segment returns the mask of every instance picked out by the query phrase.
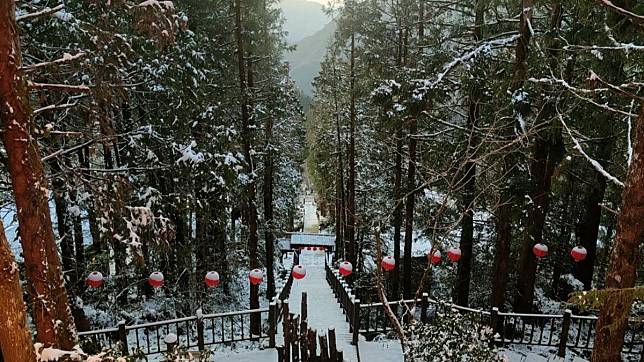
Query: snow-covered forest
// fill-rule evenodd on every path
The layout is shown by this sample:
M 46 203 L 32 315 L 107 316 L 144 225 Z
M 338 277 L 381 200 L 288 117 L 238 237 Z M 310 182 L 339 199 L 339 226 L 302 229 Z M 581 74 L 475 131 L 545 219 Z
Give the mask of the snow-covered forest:
M 320 361 L 495 361 L 639 361 L 644 359 L 644 272 L 641 262 L 644 242 L 644 4 L 635 0 L 343 0 L 327 1 L 324 10 L 334 30 L 328 42 L 317 44 L 325 53 L 309 97 L 295 84 L 287 57 L 293 52 L 279 0 L 0 0 L 0 362 L 67 360 L 115 361 L 162 360 L 308 361 L 319 353 Z

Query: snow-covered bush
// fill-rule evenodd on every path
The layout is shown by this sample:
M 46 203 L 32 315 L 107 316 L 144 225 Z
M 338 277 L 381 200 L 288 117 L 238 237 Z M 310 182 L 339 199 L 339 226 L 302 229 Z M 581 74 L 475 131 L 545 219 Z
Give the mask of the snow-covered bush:
M 472 321 L 455 311 L 451 311 L 446 314 L 440 314 L 432 321 L 428 323 L 413 321 L 406 326 L 405 330 L 407 339 L 405 346 L 406 360 L 415 362 L 428 361 L 448 361 L 452 362 L 461 361 L 466 362 L 479 361 L 483 362 L 504 361 L 491 341 L 493 336 L 492 330 L 488 327 Z

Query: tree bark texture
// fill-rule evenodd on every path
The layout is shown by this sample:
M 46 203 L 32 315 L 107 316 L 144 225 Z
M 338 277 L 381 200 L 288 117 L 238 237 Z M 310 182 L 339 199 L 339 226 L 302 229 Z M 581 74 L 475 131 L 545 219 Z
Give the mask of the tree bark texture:
M 618 289 L 631 288 L 635 286 L 638 266 L 640 262 L 640 251 L 644 236 L 644 102 L 640 102 L 639 116 L 634 125 L 636 135 L 632 158 L 622 195 L 622 208 L 618 218 L 617 231 L 612 250 L 605 288 L 610 289 Z M 613 298 L 601 308 L 596 327 L 596 337 L 592 357 L 592 362 L 620 361 L 621 351 L 627 327 L 629 312 L 633 301 L 632 297 Z
M 61 264 L 55 241 L 48 202 L 48 189 L 37 142 L 31 135 L 32 123 L 30 117 L 27 83 L 20 70 L 21 62 L 20 44 L 15 21 L 15 2 L 10 0 L 0 2 L 0 113 L 3 131 L 2 138 L 7 154 L 7 162 L 16 203 L 20 237 L 26 268 L 28 291 L 33 304 L 32 308 L 33 318 L 37 332 L 37 340 L 47 346 L 53 346 L 70 350 L 75 344 L 76 332 L 62 275 Z
M 9 246 L 4 230 L 4 226 L 0 223 L 0 306 L 0 322 L 0 360 L 20 362 L 31 362 L 36 360 L 35 352 L 30 332 L 27 324 L 26 311 L 25 305 L 23 299 L 23 292 L 20 285 L 19 274 L 19 269 Z

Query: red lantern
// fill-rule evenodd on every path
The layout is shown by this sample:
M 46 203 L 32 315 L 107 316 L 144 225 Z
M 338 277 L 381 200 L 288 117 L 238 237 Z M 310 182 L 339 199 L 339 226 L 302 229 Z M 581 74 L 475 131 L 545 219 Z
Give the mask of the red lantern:
M 352 264 L 348 261 L 344 261 L 340 264 L 339 271 L 341 275 L 346 277 L 352 274 L 353 268 Z
M 430 262 L 434 265 L 436 265 L 440 264 L 441 260 L 441 252 L 438 250 L 436 250 L 432 253 L 427 254 L 427 257 Z
M 385 256 L 382 260 L 381 264 L 382 268 L 386 271 L 390 271 L 394 269 L 396 264 L 394 257 L 390 256 Z
M 148 283 L 154 288 L 158 288 L 164 285 L 164 277 L 162 273 L 160 272 L 154 272 L 149 275 Z
M 262 283 L 263 279 L 263 274 L 262 270 L 258 269 L 254 269 L 250 271 L 249 276 L 249 277 L 251 284 L 256 285 Z
M 577 246 L 572 249 L 570 254 L 571 256 L 575 261 L 575 262 L 579 262 L 585 259 L 587 255 L 587 249 L 582 246 Z
M 102 273 L 97 271 L 94 271 L 90 273 L 86 279 L 86 284 L 93 288 L 98 288 L 103 284 L 104 280 Z
M 460 248 L 454 247 L 449 249 L 447 255 L 449 259 L 453 262 L 458 262 L 460 259 L 462 254 Z
M 543 258 L 547 256 L 548 254 L 548 248 L 545 244 L 541 243 L 538 243 L 534 245 L 533 250 L 534 255 L 538 258 Z
M 302 265 L 297 265 L 293 268 L 292 273 L 293 277 L 298 280 L 303 279 L 306 275 L 306 270 L 304 266 Z
M 207 286 L 213 288 L 211 287 L 216 287 L 218 286 L 220 282 L 220 278 L 218 273 L 214 271 L 209 271 L 205 276 L 204 281 Z

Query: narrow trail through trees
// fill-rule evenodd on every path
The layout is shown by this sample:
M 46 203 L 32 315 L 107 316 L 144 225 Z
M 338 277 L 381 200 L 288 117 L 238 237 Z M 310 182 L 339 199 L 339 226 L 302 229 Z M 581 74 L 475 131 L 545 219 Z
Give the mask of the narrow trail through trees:
M 308 323 L 311 328 L 317 329 L 319 333 L 324 333 L 330 328 L 335 328 L 338 348 L 344 352 L 344 358 L 348 361 L 358 361 L 356 346 L 351 345 L 352 336 L 349 330 L 349 325 L 341 307 L 326 280 L 324 266 L 326 253 L 322 251 L 303 250 L 300 255 L 300 263 L 306 267 L 307 271 L 306 278 L 299 280 L 294 280 L 290 294 L 289 303 L 290 311 L 296 314 L 300 314 L 302 292 L 307 292 L 309 305 L 308 310 Z M 319 220 L 313 194 L 307 193 L 305 197 L 303 232 L 319 233 Z
M 362 336 L 360 337 L 359 348 L 351 343 L 352 339 L 349 322 L 326 279 L 325 268 L 325 259 L 327 255 L 324 251 L 303 250 L 300 255 L 299 263 L 305 266 L 307 271 L 306 277 L 300 280 L 294 280 L 289 299 L 289 308 L 292 313 L 300 314 L 302 295 L 303 291 L 307 293 L 308 306 L 307 315 L 308 326 L 317 330 L 319 334 L 324 334 L 331 328 L 335 330 L 337 346 L 338 350 L 343 351 L 345 361 L 373 361 L 377 355 L 379 361 L 385 361 L 380 345 L 376 346 L 364 341 Z M 319 219 L 313 195 L 307 194 L 305 200 L 303 232 L 319 232 Z M 401 348 L 392 348 L 386 355 L 398 361 L 403 359 Z

